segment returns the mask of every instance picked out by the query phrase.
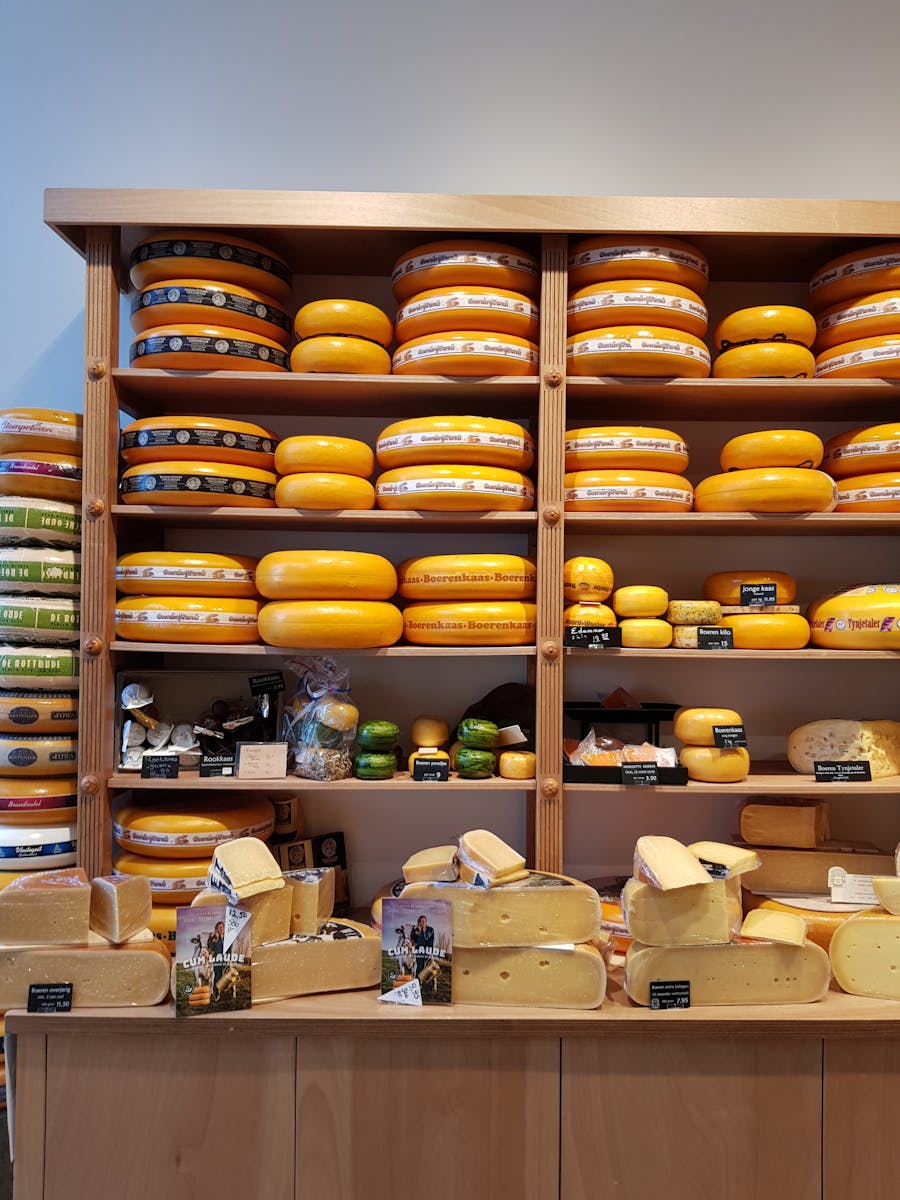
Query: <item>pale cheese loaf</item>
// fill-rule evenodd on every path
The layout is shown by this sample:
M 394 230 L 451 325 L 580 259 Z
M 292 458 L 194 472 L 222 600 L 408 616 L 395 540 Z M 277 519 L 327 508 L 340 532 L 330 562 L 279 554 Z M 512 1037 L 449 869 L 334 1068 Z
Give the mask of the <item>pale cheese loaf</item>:
M 887 720 L 861 721 L 842 719 L 817 720 L 792 731 L 788 740 L 788 758 L 793 768 L 803 774 L 813 774 L 815 762 L 869 760 L 873 780 L 900 774 L 900 722 Z

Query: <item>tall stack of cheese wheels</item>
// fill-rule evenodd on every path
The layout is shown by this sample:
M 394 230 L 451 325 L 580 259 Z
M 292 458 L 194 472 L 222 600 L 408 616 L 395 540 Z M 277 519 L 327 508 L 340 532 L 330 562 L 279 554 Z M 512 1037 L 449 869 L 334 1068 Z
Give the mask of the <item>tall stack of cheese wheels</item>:
M 0 888 L 24 871 L 73 865 L 76 858 L 77 763 L 81 501 L 81 415 L 63 411 L 19 408 L 0 411 L 0 709 Z
M 826 443 L 822 468 L 836 480 L 837 500 L 836 511 L 854 513 L 900 512 L 900 420 L 879 425 L 855 429 L 835 436 Z
M 820 438 L 806 431 L 776 429 L 741 435 L 727 442 L 719 456 L 723 473 L 708 477 L 697 485 L 694 492 L 694 508 L 699 512 L 811 513 L 832 511 L 836 506 L 837 492 L 833 479 L 823 471 L 816 469 L 822 461 L 824 448 Z
M 135 289 L 131 309 L 131 322 L 136 335 L 129 350 L 132 367 L 166 370 L 286 372 L 291 325 L 285 308 L 291 293 L 291 274 L 287 263 L 264 247 L 219 231 L 169 231 L 152 235 L 135 246 L 130 255 L 130 279 Z
M 810 313 L 803 309 L 788 305 L 765 305 L 741 309 L 731 313 L 720 322 L 714 331 L 713 344 L 718 354 L 713 367 L 713 375 L 717 378 L 777 378 L 782 379 L 811 378 L 815 371 L 815 360 L 810 349 L 816 338 L 816 322 Z
M 659 378 L 706 378 L 710 373 L 710 354 L 702 339 L 707 327 L 707 311 L 702 298 L 708 283 L 708 263 L 700 251 L 682 240 L 620 235 L 588 238 L 573 245 L 569 259 L 569 300 L 567 314 L 567 371 L 569 375 Z
M 739 783 L 747 777 L 750 767 L 750 755 L 745 747 L 730 749 L 719 748 L 716 744 L 715 728 L 739 726 L 744 723 L 739 713 L 729 708 L 681 708 L 674 716 L 674 736 L 684 744 L 679 755 L 680 764 L 687 769 L 689 779 L 705 783 Z
M 275 492 L 275 503 L 280 508 L 328 511 L 373 509 L 375 505 L 375 489 L 369 481 L 374 469 L 374 453 L 368 445 L 356 439 L 327 435 L 302 435 L 285 438 L 278 445 L 275 455 L 275 468 L 279 477 Z
M 513 554 L 472 554 L 433 555 L 406 560 L 398 567 L 399 595 L 407 601 L 403 613 L 404 633 L 407 641 L 415 644 L 472 646 L 529 644 L 535 640 L 536 620 L 536 568 L 533 561 Z
M 393 355 L 393 373 L 404 375 L 440 375 L 453 377 L 528 376 L 538 373 L 538 311 L 535 303 L 540 283 L 537 258 L 517 247 L 488 241 L 450 240 L 418 246 L 399 257 L 392 271 L 392 287 L 399 306 L 395 321 L 398 346 Z
M 570 511 L 603 512 L 636 512 L 640 511 L 685 512 L 692 510 L 693 485 L 681 474 L 688 466 L 688 448 L 680 434 L 664 429 L 631 425 L 569 429 L 565 436 L 565 467 L 564 486 L 565 508 Z
M 789 574 L 777 571 L 753 570 L 731 570 L 714 573 L 704 580 L 703 593 L 705 598 L 719 603 L 723 607 L 721 625 L 732 630 L 734 648 L 740 650 L 791 650 L 804 648 L 809 642 L 810 626 L 794 602 L 796 598 L 796 582 Z
M 294 331 L 299 341 L 291 353 L 291 368 L 293 372 L 385 375 L 391 372 L 391 359 L 387 349 L 393 338 L 393 326 L 386 314 L 374 305 L 357 300 L 336 298 L 316 300 L 301 307 L 294 318 Z
M 833 259 L 824 265 L 810 281 L 810 303 L 817 315 L 818 335 L 816 342 L 816 376 L 823 379 L 900 378 L 900 241 L 868 246 Z
M 526 511 L 534 507 L 534 486 L 526 473 L 534 463 L 534 444 L 530 433 L 520 424 L 494 418 L 462 415 L 415 417 L 397 422 L 380 431 L 376 445 L 376 458 L 382 471 L 375 483 L 376 503 L 381 509 L 431 511 Z

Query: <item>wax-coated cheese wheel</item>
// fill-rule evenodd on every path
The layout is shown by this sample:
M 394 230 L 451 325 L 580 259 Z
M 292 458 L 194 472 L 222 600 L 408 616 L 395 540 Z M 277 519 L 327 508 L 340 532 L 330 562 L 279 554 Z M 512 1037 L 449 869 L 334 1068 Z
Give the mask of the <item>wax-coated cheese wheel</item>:
M 459 554 L 426 556 L 407 560 L 398 566 L 399 594 L 407 600 L 462 600 L 476 598 L 486 600 L 525 600 L 534 598 L 536 590 L 536 566 L 532 560 L 511 554 Z
M 575 602 L 564 609 L 563 617 L 564 625 L 570 627 L 579 626 L 602 627 L 616 627 L 617 619 L 612 609 L 603 603 L 587 602 Z
M 834 481 L 822 471 L 808 469 L 779 467 L 737 470 L 708 477 L 698 484 L 694 493 L 694 508 L 700 512 L 766 512 L 777 513 L 828 512 L 834 509 L 838 497 Z
M 629 325 L 595 329 L 576 334 L 567 339 L 566 357 L 568 374 L 578 376 L 706 378 L 710 371 L 710 354 L 705 344 L 691 334 L 653 325 Z
M 791 342 L 774 341 L 749 343 L 733 346 L 719 354 L 714 363 L 712 373 L 714 378 L 812 378 L 816 371 L 816 361 L 811 351 L 804 346 Z
M 480 601 L 475 602 L 415 603 L 407 605 L 403 613 L 403 624 L 406 640 L 414 644 L 433 645 L 520 645 L 533 642 L 535 638 L 536 618 L 536 607 L 534 603 L 511 601 Z
M 849 649 L 900 650 L 900 583 L 865 585 L 841 591 L 816 600 L 809 606 L 808 613 L 812 645 L 826 648 Z
M 0 547 L 26 542 L 36 542 L 53 546 L 76 547 L 80 544 L 82 519 L 80 505 L 64 502 L 17 495 L 6 495 L 0 507 Z
M 42 734 L 47 733 L 70 733 L 78 729 L 78 692 L 36 692 L 23 689 L 0 690 L 0 732 L 6 733 L 20 731 Z
M 436 463 L 470 463 L 489 466 L 497 466 L 517 471 L 527 471 L 534 461 L 534 445 L 531 435 L 524 427 L 511 421 L 471 416 L 443 416 L 439 417 L 416 417 L 396 422 L 380 432 L 376 445 L 376 454 L 379 466 L 385 469 Z
M 0 641 L 6 642 L 36 644 L 70 644 L 78 641 L 79 627 L 79 605 L 75 600 L 55 597 L 45 597 L 34 595 L 0 595 Z
M 620 511 L 624 512 L 647 511 L 687 512 L 691 510 L 693 499 L 693 488 L 687 479 L 681 476 L 664 472 L 595 470 L 566 473 L 564 477 L 565 508 L 569 511 Z
M 824 448 L 823 469 L 835 478 L 839 479 L 847 476 L 894 471 L 900 471 L 900 420 L 876 426 L 853 429 L 829 439 Z
M 290 369 L 296 373 L 330 373 L 384 375 L 391 374 L 391 358 L 387 351 L 375 342 L 358 337 L 321 335 L 304 339 L 295 346 L 290 357 Z
M 900 917 L 877 909 L 869 909 L 850 915 L 835 932 L 829 947 L 829 955 L 835 980 L 842 989 L 849 994 L 898 1001 L 900 997 Z
M 264 247 L 218 230 L 210 232 L 178 230 L 155 234 L 136 245 L 131 253 L 129 265 L 131 282 L 138 289 L 176 277 L 196 279 L 214 279 L 222 283 L 231 283 L 262 292 L 282 302 L 288 299 L 291 289 L 291 273 L 287 264 Z
M 721 605 L 715 600 L 671 600 L 666 611 L 666 619 L 675 626 L 686 625 L 695 625 L 699 626 L 716 625 L 720 622 L 722 616 Z
M 536 769 L 536 755 L 529 751 L 508 750 L 500 754 L 498 762 L 499 775 L 503 778 L 510 779 L 531 779 L 535 777 Z
M 810 628 L 806 618 L 799 614 L 783 613 L 745 613 L 722 616 L 721 626 L 732 629 L 734 648 L 740 650 L 755 650 L 776 649 L 785 650 L 802 649 L 809 643 Z
M 839 479 L 837 485 L 837 512 L 900 512 L 900 470 Z
M 536 374 L 539 358 L 537 345 L 529 340 L 511 335 L 493 333 L 489 331 L 458 330 L 418 337 L 400 345 L 393 355 L 393 370 L 396 375 L 437 375 L 453 377 L 486 376 L 526 376 Z
M 810 302 L 813 307 L 820 309 L 876 292 L 893 289 L 900 286 L 900 242 L 874 244 L 840 256 L 827 262 L 814 276 L 810 283 Z
M 163 551 L 145 551 L 123 555 L 117 562 L 115 575 L 117 591 L 131 595 L 176 595 L 251 598 L 256 596 L 255 575 L 257 560 L 251 557 L 222 554 Z
M 783 342 L 796 343 L 807 348 L 812 346 L 816 336 L 816 322 L 814 317 L 802 308 L 786 305 L 764 305 L 741 309 L 731 313 L 720 321 L 713 334 L 714 349 L 723 350 L 745 343 L 766 342 Z
M 723 471 L 783 466 L 798 468 L 816 468 L 820 466 L 824 451 L 823 443 L 817 435 L 803 430 L 779 429 L 743 434 L 729 440 L 721 450 L 720 463 Z
M 673 238 L 616 235 L 586 238 L 571 246 L 568 267 L 568 286 L 573 289 L 599 282 L 633 279 L 666 281 L 676 283 L 702 295 L 706 290 L 709 275 L 706 257 L 689 243 Z
M 155 327 L 188 324 L 202 324 L 209 319 L 215 320 L 216 325 L 260 334 L 284 346 L 289 343 L 291 331 L 290 319 L 278 302 L 265 293 L 239 286 L 202 279 L 179 278 L 162 280 L 141 290 L 131 299 L 131 326 L 136 333 L 143 333 Z
M 900 378 L 900 333 L 865 338 L 840 344 L 819 354 L 815 361 L 815 374 L 817 378 L 870 378 L 891 379 Z
M 624 470 L 634 469 L 660 471 L 679 474 L 688 467 L 688 447 L 679 435 L 668 430 L 638 426 L 609 426 L 567 430 L 565 437 L 565 467 L 567 471 L 601 469 Z
M 398 311 L 395 321 L 396 338 L 399 344 L 421 337 L 450 332 L 462 328 L 476 328 L 489 332 L 514 335 L 536 343 L 539 333 L 538 306 L 524 294 L 498 288 L 460 285 L 456 287 L 433 288 L 412 296 Z
M 388 560 L 376 554 L 339 550 L 293 550 L 268 553 L 259 562 L 256 572 L 256 581 L 260 594 L 271 600 L 319 600 L 323 599 L 372 600 L 389 600 L 397 591 L 397 571 Z
M 259 614 L 259 631 L 263 640 L 270 645 L 292 648 L 370 648 L 391 646 L 399 640 L 403 632 L 403 617 L 396 605 L 375 601 L 319 600 L 315 601 L 279 601 L 264 605 Z
M 680 708 L 674 716 L 673 731 L 676 738 L 689 745 L 711 747 L 715 745 L 714 726 L 731 726 L 743 724 L 743 719 L 737 711 L 725 708 L 709 707 L 695 707 L 693 708 Z
M 135 368 L 205 372 L 216 371 L 275 372 L 288 370 L 288 357 L 285 348 L 277 342 L 261 334 L 213 324 L 180 324 L 152 328 L 134 339 L 129 350 L 130 365 Z
M 78 688 L 79 656 L 75 649 L 68 649 L 27 646 L 0 645 L 0 688 L 49 691 Z
M 673 628 L 668 622 L 655 618 L 627 618 L 620 621 L 619 627 L 621 631 L 623 648 L 666 648 L 671 645 L 673 637 Z
M 0 555 L 0 590 L 9 594 L 54 595 L 77 597 L 80 593 L 81 556 L 71 550 L 53 549 L 41 547 L 23 546 L 6 549 Z
M 707 783 L 733 783 L 740 782 L 748 776 L 750 765 L 749 754 L 745 748 L 721 749 L 710 746 L 684 745 L 680 753 L 679 758 L 680 765 L 687 768 L 689 779 Z
M 275 489 L 275 500 L 277 507 L 304 510 L 367 510 L 375 507 L 375 489 L 371 483 L 355 474 L 348 474 L 310 471 L 286 475 L 279 480 Z
M 790 604 L 796 599 L 796 583 L 792 576 L 784 572 L 755 570 L 731 570 L 717 572 L 708 576 L 704 581 L 703 588 L 704 598 L 717 601 L 720 605 L 727 606 L 746 605 L 751 602 L 741 588 L 751 589 L 761 585 L 775 585 L 775 603 L 779 605 Z
M 276 478 L 273 473 L 255 468 L 216 462 L 190 461 L 163 461 L 133 466 L 124 472 L 120 483 L 123 503 L 202 507 L 274 507 Z
M 355 439 L 328 435 L 300 435 L 280 440 L 275 452 L 275 469 L 280 476 L 298 473 L 335 473 L 368 479 L 374 468 L 374 453 L 366 443 Z
M 0 776 L 11 777 L 29 776 L 44 777 L 60 775 L 70 775 L 76 768 L 78 743 L 76 734 L 38 734 L 24 731 L 13 733 L 0 733 Z
M 258 642 L 257 619 L 261 604 L 256 600 L 196 596 L 138 596 L 119 599 L 116 604 L 115 617 L 116 636 L 124 640 L 159 642 L 234 645 Z
M 614 574 L 609 564 L 602 559 L 582 556 L 565 560 L 563 572 L 563 592 L 565 600 L 576 601 L 605 601 L 614 588 Z
M 54 775 L 0 778 L 0 822 L 9 824 L 18 823 L 44 824 L 49 823 L 66 823 L 75 818 L 64 815 L 75 808 L 77 800 L 78 781 L 74 774 L 60 776 Z
M 827 309 L 819 315 L 816 349 L 820 352 L 846 342 L 887 334 L 900 334 L 900 291 L 894 290 L 865 295 L 846 303 L 839 304 Z
M 148 927 L 159 944 L 167 950 L 170 954 L 174 955 L 176 950 L 177 907 L 172 905 L 165 905 L 153 903 L 150 923 Z
M 206 885 L 207 872 L 211 862 L 211 858 L 181 858 L 168 861 L 157 858 L 146 858 L 139 854 L 121 853 L 113 862 L 113 875 L 124 877 L 140 876 L 149 879 L 153 904 L 180 905 L 188 904 Z
M 241 837 L 269 838 L 274 828 L 274 809 L 271 802 L 264 798 L 240 799 L 221 796 L 214 798 L 177 798 L 170 802 L 160 799 L 144 804 L 131 804 L 120 807 L 113 816 L 113 837 L 123 849 L 142 855 L 158 858 L 194 859 L 212 852 L 219 843 Z
M 259 425 L 218 417 L 178 416 L 144 418 L 127 425 L 121 435 L 122 457 L 128 465 L 188 460 L 235 464 L 272 471 L 277 436 Z
M 322 336 L 342 336 L 365 339 L 386 348 L 393 338 L 392 322 L 382 310 L 371 304 L 351 299 L 323 299 L 310 302 L 301 307 L 294 318 L 294 331 L 300 340 Z
M 433 511 L 528 511 L 534 505 L 534 489 L 530 480 L 521 473 L 503 468 L 468 464 L 435 464 L 406 467 L 387 471 L 378 477 L 375 488 L 378 507 L 382 509 Z
M 567 332 L 571 334 L 612 325 L 647 324 L 676 329 L 702 338 L 707 328 L 708 316 L 706 307 L 697 293 L 678 284 L 648 279 L 621 279 L 588 285 L 572 293 L 567 306 Z
M 796 915 L 804 919 L 807 925 L 806 934 L 808 940 L 815 943 L 827 951 L 834 933 L 852 913 L 845 911 L 826 910 L 803 906 L 799 907 L 765 896 L 743 891 L 743 911 L 761 910 Z
M 662 588 L 652 585 L 630 585 L 616 589 L 612 596 L 610 603 L 617 615 L 624 618 L 654 618 L 662 616 L 666 612 L 669 602 L 668 594 Z
M 82 414 L 61 410 L 25 407 L 0 410 L 0 457 L 13 456 L 22 451 L 40 451 L 53 453 L 81 455 L 82 429 Z
M 540 284 L 538 262 L 533 256 L 515 246 L 491 241 L 454 239 L 429 243 L 416 247 L 400 256 L 395 263 L 392 272 L 392 285 L 395 297 L 400 303 L 425 290 L 462 285 L 485 286 L 519 292 L 531 296 L 537 295 Z
M 74 823 L 47 824 L 30 827 L 0 823 L 0 863 L 6 868 L 14 870 L 51 870 L 74 865 L 76 860 L 77 842 L 77 831 Z
M 39 499 L 63 501 L 75 504 L 80 503 L 82 488 L 82 459 L 70 453 L 57 453 L 41 451 L 22 450 L 0 457 L 0 495 L 31 497 Z

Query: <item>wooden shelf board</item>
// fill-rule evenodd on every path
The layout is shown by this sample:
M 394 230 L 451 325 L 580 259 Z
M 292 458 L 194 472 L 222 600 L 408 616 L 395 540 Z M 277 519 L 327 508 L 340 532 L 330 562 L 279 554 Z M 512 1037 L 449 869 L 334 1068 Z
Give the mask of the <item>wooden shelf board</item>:
M 693 658 L 732 661 L 736 659 L 759 661 L 776 660 L 823 661 L 831 663 L 847 662 L 900 661 L 900 651 L 808 649 L 798 650 L 731 650 L 719 651 L 675 648 L 655 649 L 633 648 L 612 648 L 596 650 L 579 647 L 566 647 L 566 654 L 578 657 L 613 657 L 662 659 Z
M 182 644 L 161 642 L 139 642 L 116 640 L 109 644 L 112 651 L 124 653 L 155 654 L 208 655 L 234 657 L 256 657 L 260 656 L 284 658 L 299 654 L 387 657 L 487 657 L 536 656 L 535 645 L 510 646 L 432 646 L 398 645 L 380 648 L 283 648 L 263 644 L 231 645 Z
M 841 513 L 792 514 L 716 513 L 662 513 L 644 512 L 616 513 L 566 512 L 565 517 L 566 531 L 571 534 L 601 532 L 607 535 L 620 534 L 630 536 L 646 534 L 721 536 L 737 533 L 742 535 L 783 536 L 879 534 L 890 535 L 900 532 L 900 513 L 871 513 L 863 514 Z
M 816 783 L 814 777 L 796 773 L 787 762 L 761 762 L 752 763 L 750 775 L 741 783 L 704 783 L 690 780 L 686 786 L 662 785 L 649 788 L 640 788 L 618 784 L 573 783 L 567 782 L 562 784 L 567 792 L 634 793 L 638 791 L 650 791 L 655 795 L 661 794 L 675 796 L 701 792 L 716 794 L 747 795 L 814 795 L 820 798 L 827 798 L 842 789 L 854 797 L 876 795 L 900 796 L 900 775 L 864 783 L 830 785 Z
M 157 525 L 246 529 L 303 530 L 405 531 L 410 532 L 437 530 L 500 533 L 511 531 L 529 532 L 537 525 L 536 512 L 432 512 L 372 510 L 309 510 L 226 507 L 191 507 L 118 504 L 112 507 L 112 515 L 120 520 L 149 521 Z
M 364 780 L 353 778 L 330 781 L 310 780 L 294 776 L 270 780 L 227 778 L 200 778 L 198 772 L 185 772 L 176 779 L 143 779 L 138 775 L 127 772 L 113 772 L 108 779 L 108 786 L 115 791 L 150 789 L 151 790 L 172 789 L 222 792 L 293 792 L 315 790 L 363 792 L 376 791 L 432 791 L 438 793 L 450 791 L 483 792 L 535 792 L 536 780 L 508 780 L 497 777 L 479 780 L 459 778 L 454 772 L 445 783 L 415 783 L 408 772 L 399 772 L 390 780 Z

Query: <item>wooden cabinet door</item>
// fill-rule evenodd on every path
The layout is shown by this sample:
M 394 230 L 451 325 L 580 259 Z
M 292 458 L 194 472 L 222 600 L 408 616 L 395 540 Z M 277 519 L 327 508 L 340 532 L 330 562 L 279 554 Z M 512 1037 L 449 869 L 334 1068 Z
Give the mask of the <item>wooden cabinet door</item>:
M 852 1197 L 863 1197 L 868 1200 L 892 1200 L 896 1197 L 900 1165 L 900 1040 L 835 1040 L 825 1042 L 824 1104 L 823 1109 L 824 1131 L 824 1200 L 848 1200 Z

